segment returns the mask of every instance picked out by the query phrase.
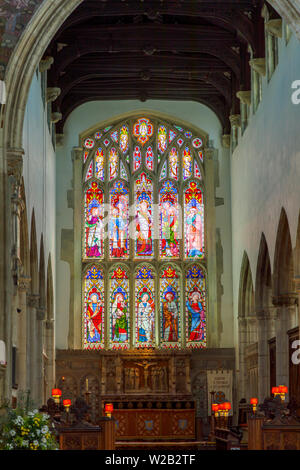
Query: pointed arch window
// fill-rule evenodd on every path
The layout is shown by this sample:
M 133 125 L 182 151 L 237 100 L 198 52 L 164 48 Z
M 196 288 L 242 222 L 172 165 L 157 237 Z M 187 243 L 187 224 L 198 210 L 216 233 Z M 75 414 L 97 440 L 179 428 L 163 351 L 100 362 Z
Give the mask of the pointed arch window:
M 83 138 L 82 169 L 83 202 L 82 233 L 82 340 L 84 349 L 102 349 L 121 350 L 135 348 L 206 348 L 206 263 L 205 240 L 205 157 L 203 147 L 206 137 L 193 130 L 169 121 L 149 116 L 137 116 L 114 122 L 104 128 L 97 128 Z

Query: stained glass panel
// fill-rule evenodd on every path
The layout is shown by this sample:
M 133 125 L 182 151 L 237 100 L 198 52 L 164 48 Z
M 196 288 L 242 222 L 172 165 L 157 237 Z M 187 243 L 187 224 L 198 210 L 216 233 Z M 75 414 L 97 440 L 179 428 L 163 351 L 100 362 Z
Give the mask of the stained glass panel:
M 146 266 L 142 266 L 136 273 L 135 290 L 135 296 L 136 302 L 135 306 L 136 328 L 136 334 L 135 339 L 136 343 L 136 347 L 141 348 L 154 346 L 155 342 L 155 306 L 154 283 L 154 278 L 152 270 Z
M 192 175 L 192 159 L 191 152 L 189 148 L 190 147 L 185 147 L 183 151 L 183 179 L 185 180 L 191 177 Z
M 104 151 L 101 149 L 103 148 L 99 148 L 96 153 L 95 158 L 95 177 L 103 181 L 104 181 Z
M 186 278 L 186 339 L 187 347 L 198 348 L 206 348 L 206 291 L 205 276 L 201 268 L 196 265 L 188 270 Z
M 170 266 L 163 270 L 160 276 L 160 304 L 161 316 L 160 314 L 161 322 L 161 344 L 163 348 L 179 348 L 181 335 L 180 314 L 180 289 L 178 273 L 175 269 Z
M 150 145 L 147 149 L 146 154 L 146 166 L 149 170 L 153 171 L 154 169 L 154 155 L 153 150 L 151 146 Z
M 200 187 L 194 182 L 190 182 L 189 186 L 184 193 L 185 233 L 185 258 L 204 258 L 204 212 L 203 195 Z
M 169 132 L 169 143 L 170 143 L 174 140 L 177 135 L 177 133 L 171 129 Z
M 109 157 L 109 170 L 110 180 L 112 180 L 117 177 L 118 173 L 118 154 L 115 148 L 113 146 L 110 150 Z
M 162 168 L 160 176 L 160 181 L 161 181 L 165 178 L 167 177 L 167 161 L 165 161 Z
M 176 148 L 174 147 L 173 147 L 170 152 L 169 157 L 169 177 L 174 179 L 177 180 L 178 178 L 178 153 Z
M 119 141 L 120 148 L 123 154 L 124 154 L 128 151 L 129 145 L 129 131 L 127 126 L 125 125 L 123 125 L 120 130 L 120 143 Z
M 202 179 L 201 171 L 199 166 L 196 160 L 194 162 L 194 176 L 197 178 Z
M 158 130 L 158 135 L 157 139 L 158 149 L 161 154 L 163 154 L 167 148 L 167 131 L 165 126 L 160 126 Z
M 128 181 L 128 177 L 127 172 L 124 165 L 122 161 L 120 161 L 120 177 L 125 180 Z
M 174 184 L 169 181 L 165 181 L 160 191 L 159 201 L 160 219 L 160 258 L 175 258 L 179 257 L 179 242 L 180 238 L 179 229 L 179 219 L 178 196 L 178 191 Z
M 128 231 L 129 217 L 129 193 L 123 182 L 118 181 L 112 186 L 110 193 L 110 209 L 109 228 L 110 250 L 110 258 L 128 258 L 129 254 L 129 235 Z
M 84 253 L 86 258 L 98 258 L 103 256 L 103 192 L 99 185 L 95 182 L 92 182 L 85 192 L 85 244 Z
M 104 349 L 104 324 L 105 320 L 104 313 L 104 290 L 103 271 L 97 267 L 94 266 L 87 270 L 84 281 L 84 308 L 83 331 L 83 345 L 84 349 Z
M 153 124 L 151 123 L 149 119 L 145 118 L 141 118 L 134 124 L 133 129 L 133 134 L 142 145 L 143 145 L 148 142 L 149 138 L 151 138 L 153 134 L 154 130 Z
M 129 281 L 127 272 L 119 266 L 110 274 L 110 298 L 109 302 L 110 306 L 110 345 L 112 349 L 128 349 L 130 341 L 130 321 L 129 298 Z
M 152 182 L 143 171 L 136 181 L 135 186 L 136 221 L 136 230 L 135 253 L 136 257 L 148 257 L 153 256 L 152 223 L 153 225 L 152 214 L 153 188 Z
M 93 161 L 91 161 L 88 167 L 86 174 L 85 181 L 88 181 L 91 177 L 92 179 L 93 173 Z
M 139 169 L 140 165 L 141 167 L 142 157 L 141 151 L 139 147 L 139 146 L 136 146 L 133 153 L 133 170 L 134 172 Z

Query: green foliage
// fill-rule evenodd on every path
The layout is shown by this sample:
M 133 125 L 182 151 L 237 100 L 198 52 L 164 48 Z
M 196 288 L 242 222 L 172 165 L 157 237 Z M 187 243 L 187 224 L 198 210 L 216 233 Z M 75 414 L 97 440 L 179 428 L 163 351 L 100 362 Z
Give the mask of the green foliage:
M 3 403 L 0 408 L 0 450 L 58 450 L 58 445 L 55 436 L 55 432 L 53 423 L 51 423 L 49 415 L 43 413 L 39 413 L 37 409 L 32 410 L 32 404 L 30 401 L 29 392 L 26 397 L 20 397 L 18 408 L 12 409 L 7 403 Z

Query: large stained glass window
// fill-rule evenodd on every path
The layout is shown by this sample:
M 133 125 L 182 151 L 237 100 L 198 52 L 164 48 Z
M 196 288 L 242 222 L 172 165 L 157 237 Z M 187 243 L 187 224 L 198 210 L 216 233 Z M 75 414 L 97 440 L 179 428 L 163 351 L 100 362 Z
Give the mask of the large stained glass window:
M 82 182 L 83 186 L 82 219 L 82 300 L 83 348 L 88 349 L 103 349 L 160 348 L 164 349 L 199 348 L 206 347 L 206 323 L 207 305 L 206 296 L 205 207 L 205 154 L 203 149 L 207 138 L 196 131 L 173 122 L 142 115 L 114 122 L 104 127 L 96 128 L 82 139 Z

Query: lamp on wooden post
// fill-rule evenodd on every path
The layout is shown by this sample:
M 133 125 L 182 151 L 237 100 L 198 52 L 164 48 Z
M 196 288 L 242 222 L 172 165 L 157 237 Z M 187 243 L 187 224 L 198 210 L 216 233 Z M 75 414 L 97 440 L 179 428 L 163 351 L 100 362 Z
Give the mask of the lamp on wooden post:
M 105 405 L 104 412 L 105 410 L 105 415 L 109 418 L 111 418 L 112 414 L 114 408 L 112 403 L 106 403 Z
M 256 398 L 251 398 L 250 401 L 250 403 L 252 407 L 253 413 L 255 414 L 257 409 L 258 399 Z
M 52 396 L 56 404 L 59 405 L 61 396 L 62 394 L 61 390 L 57 388 L 53 388 L 52 391 Z

